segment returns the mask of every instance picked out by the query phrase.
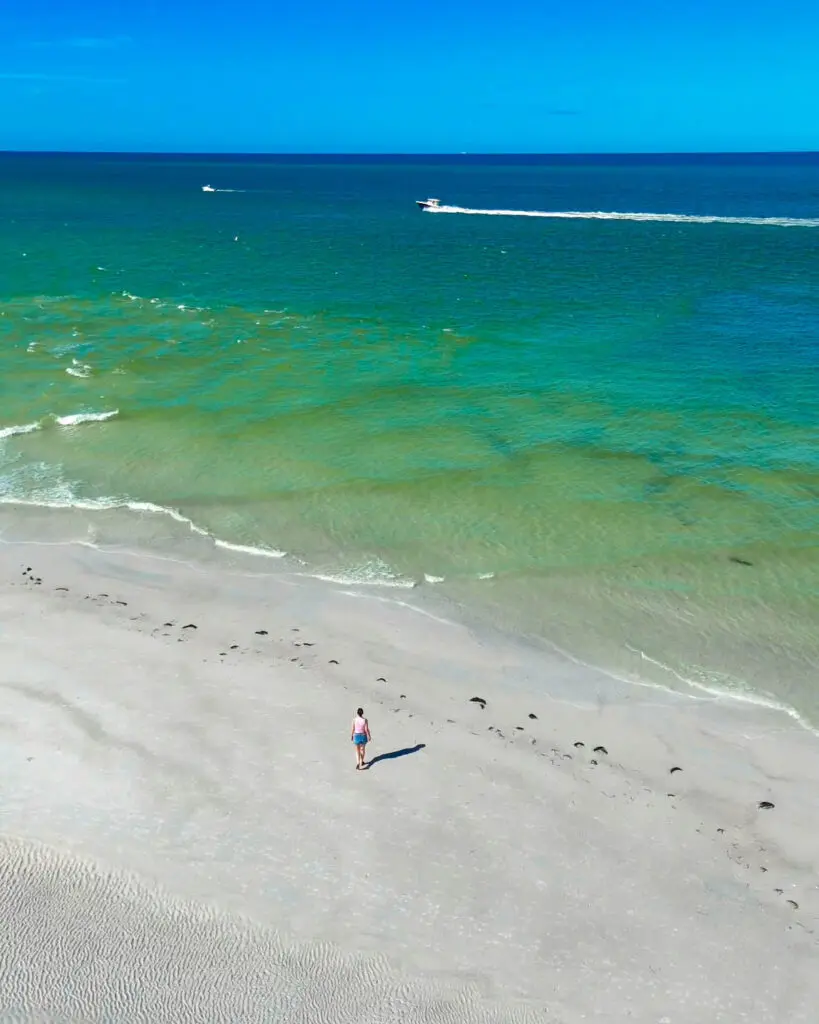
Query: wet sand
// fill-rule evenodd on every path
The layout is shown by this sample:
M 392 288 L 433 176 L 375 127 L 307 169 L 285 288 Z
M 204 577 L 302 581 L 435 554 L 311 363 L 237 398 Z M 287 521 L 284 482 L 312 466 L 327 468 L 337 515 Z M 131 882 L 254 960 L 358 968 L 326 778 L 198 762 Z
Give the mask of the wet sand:
M 819 909 L 819 740 L 780 713 L 733 702 L 698 700 L 625 683 L 499 634 L 477 635 L 431 604 L 410 608 L 405 593 L 336 587 L 300 577 L 189 565 L 144 554 L 104 552 L 81 544 L 0 544 L 0 810 L 0 1021 L 41 1021 L 445 1022 L 795 1022 L 815 1020 Z M 374 732 L 368 771 L 356 772 L 348 721 L 361 703 Z

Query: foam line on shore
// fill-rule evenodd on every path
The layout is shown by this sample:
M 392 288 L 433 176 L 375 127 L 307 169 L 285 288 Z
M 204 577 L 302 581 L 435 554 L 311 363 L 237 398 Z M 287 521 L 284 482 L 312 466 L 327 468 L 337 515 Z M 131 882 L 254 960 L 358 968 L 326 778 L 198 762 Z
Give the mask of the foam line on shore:
M 46 496 L 40 499 L 27 498 L 10 495 L 0 495 L 0 504 L 57 509 L 74 509 L 86 511 L 108 511 L 126 509 L 131 511 L 166 516 L 179 523 L 185 525 L 194 533 L 211 540 L 215 546 L 238 553 L 243 553 L 261 557 L 278 559 L 286 556 L 287 552 L 271 548 L 236 544 L 216 537 L 208 530 L 198 525 L 191 519 L 175 509 L 148 502 L 114 498 L 90 499 L 82 499 L 72 496 L 68 497 Z
M 78 498 L 67 488 L 59 492 L 32 498 L 0 493 L 0 505 L 99 512 L 121 510 L 167 517 L 226 551 L 247 556 L 279 560 L 287 557 L 301 567 L 293 575 L 317 580 L 346 588 L 355 587 L 391 590 L 413 590 L 423 583 L 444 583 L 446 578 L 426 574 L 418 580 L 400 574 L 378 558 L 357 566 L 332 570 L 310 569 L 304 560 L 282 549 L 237 543 L 220 538 L 178 510 L 150 502 L 111 497 L 96 499 Z M 620 683 L 701 701 L 728 700 L 782 713 L 811 734 L 819 736 L 819 728 L 791 705 L 762 694 L 712 685 L 683 675 L 661 661 L 626 644 L 626 650 L 674 677 L 685 689 L 679 689 L 656 680 L 643 679 L 630 673 L 626 674 L 581 659 L 546 636 L 539 640 L 556 654 L 579 666 L 600 672 Z M 37 430 L 39 423 L 6 428 L 7 433 L 0 432 L 0 439 Z M 76 422 L 113 417 L 114 413 L 90 414 Z M 469 577 L 476 581 L 491 580 L 495 574 L 483 573 Z M 351 591 L 343 591 L 352 596 L 364 596 Z M 406 603 L 389 598 L 397 604 Z
M 661 661 L 648 655 L 644 652 L 625 644 L 627 649 L 645 661 L 667 672 L 686 685 L 716 700 L 729 700 L 762 708 L 784 714 L 810 733 L 819 737 L 819 730 L 793 706 L 762 694 L 754 694 L 747 691 L 733 690 L 710 685 L 682 675 Z M 708 699 L 693 692 L 690 697 L 701 700 Z M 669 687 L 668 692 L 678 692 Z
M 425 212 L 433 213 L 492 216 L 542 218 L 550 219 L 661 222 L 688 224 L 726 224 L 786 227 L 804 227 L 815 228 L 819 227 L 819 218 L 755 217 L 637 212 L 599 211 L 547 211 L 469 208 L 446 205 L 428 208 Z

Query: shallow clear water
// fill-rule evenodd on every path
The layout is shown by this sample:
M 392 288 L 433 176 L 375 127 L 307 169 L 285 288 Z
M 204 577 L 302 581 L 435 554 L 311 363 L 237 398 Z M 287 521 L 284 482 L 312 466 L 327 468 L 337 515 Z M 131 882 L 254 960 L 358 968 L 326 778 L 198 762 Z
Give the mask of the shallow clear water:
M 417 212 L 413 200 L 433 194 L 461 207 L 671 213 L 808 219 L 819 216 L 818 161 L 511 163 L 473 159 L 358 162 L 44 156 L 0 158 L 0 436 L 0 490 L 20 529 L 20 500 L 76 507 L 62 517 L 70 536 L 85 530 L 99 542 L 139 541 L 182 551 L 203 540 L 185 521 L 223 541 L 300 559 L 306 570 L 337 578 L 435 585 L 477 616 L 541 638 L 637 679 L 769 695 L 819 721 L 819 557 L 819 230 L 810 227 L 430 215 Z M 105 421 L 59 422 L 58 417 L 117 412 Z M 242 191 L 203 194 L 202 184 Z M 126 501 L 144 510 L 103 511 Z M 176 520 L 145 507 L 179 512 Z

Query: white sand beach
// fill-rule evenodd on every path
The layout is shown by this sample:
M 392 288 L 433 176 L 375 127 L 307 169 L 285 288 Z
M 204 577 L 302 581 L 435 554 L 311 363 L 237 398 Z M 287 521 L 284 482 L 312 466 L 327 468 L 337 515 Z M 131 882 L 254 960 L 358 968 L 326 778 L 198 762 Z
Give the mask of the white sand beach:
M 204 568 L 144 554 L 104 552 L 83 544 L 0 543 L 0 1020 L 40 1022 L 244 1022 L 393 1024 L 634 1022 L 638 1024 L 794 1024 L 815 1021 L 819 999 L 819 739 L 781 713 L 736 702 L 688 698 L 626 683 L 502 635 L 476 635 L 421 593 L 335 586 L 295 575 L 258 574 L 251 560 Z M 371 769 L 357 773 L 348 724 L 357 705 L 366 709 L 373 735 Z

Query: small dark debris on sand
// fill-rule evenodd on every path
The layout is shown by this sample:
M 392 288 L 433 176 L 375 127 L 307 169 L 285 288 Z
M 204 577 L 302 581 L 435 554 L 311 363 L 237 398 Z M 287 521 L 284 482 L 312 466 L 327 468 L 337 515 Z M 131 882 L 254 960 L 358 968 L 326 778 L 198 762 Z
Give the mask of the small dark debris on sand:
M 799 909 L 799 906 L 797 902 L 791 899 L 788 899 L 787 902 L 794 910 Z
M 268 631 L 263 629 L 255 631 L 256 635 L 260 635 L 263 636 L 268 635 Z
M 598 761 L 595 759 L 591 759 L 590 762 L 590 764 L 595 766 L 598 765 Z
M 172 622 L 166 622 L 162 624 L 165 627 L 171 627 L 175 624 Z
M 406 695 L 405 694 L 401 694 L 399 695 L 401 699 L 406 699 Z
M 485 699 L 477 696 L 471 697 L 469 702 L 476 703 L 480 705 L 483 710 L 487 703 Z
M 579 749 L 584 747 L 586 745 L 581 741 L 576 741 L 574 744 L 575 748 Z
M 57 591 L 68 592 L 69 588 L 65 587 L 58 587 L 54 589 Z
M 767 810 L 774 809 L 775 805 L 769 801 L 766 800 L 759 802 L 758 807 L 761 810 Z
M 521 726 L 516 726 L 515 729 L 519 731 L 523 731 L 525 727 Z
M 528 718 L 532 720 L 537 720 L 537 715 L 533 713 L 528 713 Z
M 387 681 L 385 677 L 378 677 L 376 681 L 379 682 L 386 683 Z
M 329 664 L 333 665 L 337 665 L 340 663 L 335 659 L 330 659 Z
M 784 890 L 780 888 L 777 888 L 774 890 L 776 894 L 782 895 L 784 892 Z
M 183 626 L 182 629 L 196 629 L 198 628 L 195 624 L 191 623 L 190 623 Z
M 122 600 L 117 600 L 115 603 L 118 605 L 123 606 L 127 606 L 127 602 Z
M 594 748 L 592 752 L 607 755 L 608 753 L 607 749 L 604 746 L 600 745 Z
M 725 832 L 725 829 L 720 827 L 721 828 L 717 828 L 717 833 L 722 834 L 726 833 Z
M 753 563 L 745 559 L 734 556 L 729 556 L 729 561 L 735 564 L 747 567 L 752 567 Z
M 673 774 L 677 772 L 679 772 L 683 770 L 680 766 L 675 766 L 669 769 L 669 774 Z
M 239 645 L 235 644 L 231 645 L 230 646 L 229 650 L 237 650 Z

